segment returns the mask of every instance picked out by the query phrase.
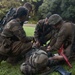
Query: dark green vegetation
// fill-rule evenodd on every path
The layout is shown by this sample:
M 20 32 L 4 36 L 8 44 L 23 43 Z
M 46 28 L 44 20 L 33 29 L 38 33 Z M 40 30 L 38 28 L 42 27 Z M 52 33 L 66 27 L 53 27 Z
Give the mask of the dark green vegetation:
M 39 11 L 43 17 L 45 17 L 47 13 L 53 14 L 57 14 L 61 15 L 64 19 L 68 21 L 72 21 L 75 22 L 74 20 L 75 18 L 75 14 L 74 16 L 75 12 L 75 0 L 44 0 L 44 1 L 40 7 L 39 6 Z
M 10 1 L 6 0 L 0 0 L 0 19 L 4 16 L 7 11 L 12 7 L 20 7 L 18 6 L 25 4 L 23 3 L 28 2 L 32 3 L 33 7 L 33 13 L 31 13 L 32 18 L 29 20 L 34 21 L 35 21 L 42 18 L 45 18 L 47 14 L 58 14 L 62 16 L 64 20 L 71 21 L 75 22 L 74 19 L 75 21 L 75 0 L 8 0 Z
M 22 61 L 17 64 L 18 65 L 13 66 L 5 61 L 2 61 L 0 65 L 0 75 L 22 75 L 20 71 L 20 66 L 22 62 Z M 34 31 L 34 28 L 32 27 L 24 27 L 24 29 L 25 29 L 28 36 L 32 36 Z M 66 65 L 63 65 L 65 69 L 73 73 L 71 74 L 74 75 L 75 75 L 75 63 L 73 62 L 71 62 L 73 66 L 73 68 L 72 69 L 68 69 L 70 68 Z M 54 72 L 49 75 L 60 75 L 58 73 Z

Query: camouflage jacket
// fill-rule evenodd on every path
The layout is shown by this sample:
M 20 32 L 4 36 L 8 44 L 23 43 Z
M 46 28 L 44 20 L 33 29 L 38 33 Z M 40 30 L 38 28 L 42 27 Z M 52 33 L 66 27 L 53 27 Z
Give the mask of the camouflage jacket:
M 44 19 L 39 21 L 37 24 L 35 29 L 34 36 L 36 41 L 37 41 L 37 40 L 42 43 L 43 42 L 43 43 L 46 43 L 46 41 L 48 41 L 51 37 L 54 32 L 54 31 L 52 31 L 54 29 L 50 25 L 46 25 Z M 44 42 L 43 42 L 44 41 Z
M 11 40 L 16 41 L 20 41 L 25 42 L 29 41 L 29 38 L 26 37 L 26 34 L 22 27 L 23 26 L 19 23 L 21 23 L 19 19 L 13 19 L 7 23 L 4 28 L 1 34 L 2 37 L 7 38 L 11 38 Z

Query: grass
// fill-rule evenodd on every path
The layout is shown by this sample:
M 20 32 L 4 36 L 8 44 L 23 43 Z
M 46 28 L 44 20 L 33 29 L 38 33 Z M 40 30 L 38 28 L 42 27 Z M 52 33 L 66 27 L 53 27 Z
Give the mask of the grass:
M 18 64 L 14 66 L 13 66 L 5 61 L 2 61 L 0 67 L 0 75 L 22 75 L 20 71 L 20 64 Z
M 34 34 L 33 35 L 34 31 L 34 27 L 23 27 L 26 32 L 26 35 L 29 36 L 33 36 Z
M 22 75 L 20 71 L 20 66 L 22 62 L 18 63 L 17 65 L 13 66 L 5 61 L 2 61 L 0 65 L 0 75 Z M 33 36 L 34 30 L 34 28 L 32 27 L 24 27 L 24 29 L 26 32 L 28 36 Z M 63 65 L 65 69 L 73 73 L 71 74 L 74 75 L 75 75 L 75 65 L 74 61 L 70 63 L 74 66 L 72 67 L 74 68 L 70 69 L 69 68 L 67 65 Z M 55 72 L 54 72 L 49 75 L 61 75 Z

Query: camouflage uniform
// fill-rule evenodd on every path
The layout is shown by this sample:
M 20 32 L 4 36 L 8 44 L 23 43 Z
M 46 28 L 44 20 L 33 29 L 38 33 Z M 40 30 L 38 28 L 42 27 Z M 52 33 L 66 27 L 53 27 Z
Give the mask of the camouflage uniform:
M 21 23 L 19 19 L 14 19 L 10 21 L 5 25 L 5 26 L 3 31 L 2 31 L 1 35 L 3 39 L 0 49 L 0 54 L 6 56 L 10 57 L 8 56 L 12 57 L 16 57 L 20 56 L 24 54 L 29 50 L 31 49 L 32 45 L 30 41 L 31 41 L 31 38 L 28 38 L 25 33 L 20 23 Z
M 32 51 L 32 53 L 29 58 L 28 60 L 23 63 L 22 64 L 20 68 L 21 72 L 26 75 L 34 75 L 41 72 L 42 70 L 46 69 L 48 61 L 48 56 L 46 52 L 42 50 L 36 49 L 34 50 L 36 51 Z
M 73 23 L 67 22 L 62 21 L 62 23 L 60 23 L 60 28 L 58 32 L 56 42 L 55 40 L 54 45 L 52 45 L 50 50 L 52 51 L 55 50 L 59 50 L 62 45 L 64 45 L 64 52 L 68 58 L 69 57 L 70 57 L 72 52 L 71 47 L 72 42 L 74 34 L 73 36 L 73 27 L 75 27 L 75 25 Z M 51 22 L 49 23 L 54 22 L 51 24 L 57 25 L 54 23 L 57 23 L 55 22 L 60 20 L 61 22 L 62 18 L 61 17 L 55 14 L 55 15 L 52 16 L 49 21 Z M 54 19 L 53 20 L 53 18 L 54 18 Z M 59 22 L 58 21 L 58 23 L 59 23 Z
M 44 19 L 42 20 L 41 20 L 37 23 L 34 34 L 35 40 L 36 42 L 38 40 L 39 41 L 41 45 L 46 44 L 47 41 L 50 40 L 50 39 L 53 35 L 54 34 L 54 30 L 51 26 L 47 24 L 46 26 L 45 21 Z

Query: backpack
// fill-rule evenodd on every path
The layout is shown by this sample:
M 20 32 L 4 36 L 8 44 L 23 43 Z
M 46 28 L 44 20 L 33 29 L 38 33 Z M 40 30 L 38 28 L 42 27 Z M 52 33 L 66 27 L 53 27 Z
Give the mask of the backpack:
M 10 8 L 8 12 L 7 12 L 5 16 L 3 16 L 3 17 L 0 21 L 0 34 L 2 32 L 4 27 L 12 18 L 16 12 L 16 8 Z

